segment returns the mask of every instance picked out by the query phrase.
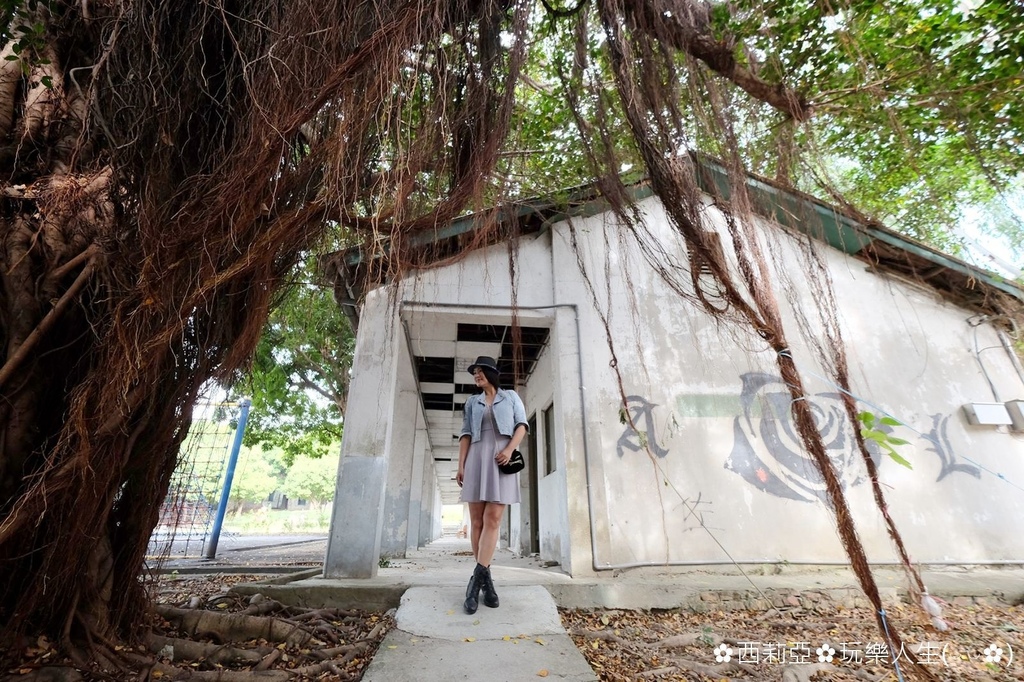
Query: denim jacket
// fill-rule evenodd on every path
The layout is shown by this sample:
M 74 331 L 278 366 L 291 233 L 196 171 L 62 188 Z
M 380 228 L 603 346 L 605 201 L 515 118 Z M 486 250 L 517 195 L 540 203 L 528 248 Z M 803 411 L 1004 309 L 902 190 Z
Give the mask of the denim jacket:
M 491 406 L 499 433 L 505 436 L 512 437 L 517 426 L 521 424 L 529 428 L 527 424 L 524 403 L 514 390 L 499 389 Z M 485 407 L 484 394 L 472 395 L 466 402 L 463 409 L 463 422 L 460 439 L 464 436 L 471 436 L 471 442 L 478 442 L 480 438 L 482 420 Z

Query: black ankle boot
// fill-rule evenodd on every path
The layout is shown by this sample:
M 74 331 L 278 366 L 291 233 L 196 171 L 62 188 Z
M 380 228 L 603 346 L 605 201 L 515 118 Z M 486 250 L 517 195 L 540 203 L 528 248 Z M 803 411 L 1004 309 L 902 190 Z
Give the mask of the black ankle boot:
M 464 609 L 466 613 L 472 615 L 478 610 L 478 603 L 479 593 L 483 586 L 482 569 L 484 568 L 478 564 L 477 565 L 467 587 Z
M 483 568 L 483 580 L 482 584 L 483 596 L 483 601 L 485 605 L 491 608 L 497 608 L 499 605 L 499 599 L 496 592 L 489 567 Z

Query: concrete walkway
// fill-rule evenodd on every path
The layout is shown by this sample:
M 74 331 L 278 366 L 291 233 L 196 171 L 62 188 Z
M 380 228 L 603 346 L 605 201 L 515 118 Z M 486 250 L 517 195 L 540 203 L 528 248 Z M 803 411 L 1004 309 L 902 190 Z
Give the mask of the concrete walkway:
M 519 586 L 543 586 L 561 608 L 588 608 L 728 610 L 804 604 L 821 599 L 848 601 L 850 605 L 867 605 L 854 575 L 848 568 L 839 566 L 763 565 L 732 566 L 650 567 L 571 578 L 557 566 L 545 566 L 535 557 L 514 557 L 509 551 L 498 550 L 491 570 L 499 591 Z M 318 569 L 311 569 L 257 583 L 239 585 L 234 589 L 248 593 L 260 592 L 285 602 L 300 605 L 384 610 L 398 607 L 405 592 L 412 587 L 452 587 L 454 598 L 464 589 L 474 566 L 468 540 L 445 537 L 400 559 L 393 559 L 372 579 L 324 579 Z M 948 600 L 996 598 L 1008 603 L 1024 603 L 1024 566 L 1005 567 L 964 566 L 923 567 L 922 576 L 931 594 Z M 907 593 L 907 578 L 899 567 L 881 566 L 872 569 L 883 598 L 889 601 Z M 316 543 L 282 548 L 282 552 L 306 561 L 319 549 Z M 222 565 L 217 570 L 228 572 L 231 567 Z
M 579 682 L 597 681 L 596 675 L 564 630 L 553 598 L 541 585 L 509 587 L 500 591 L 501 606 L 495 610 L 482 605 L 476 614 L 467 616 L 462 607 L 465 590 L 454 586 L 409 588 L 403 596 L 396 617 L 396 627 L 386 636 L 363 678 L 364 682 L 420 682 L 424 680 L 490 680 L 512 682 L 524 682 L 541 678 Z

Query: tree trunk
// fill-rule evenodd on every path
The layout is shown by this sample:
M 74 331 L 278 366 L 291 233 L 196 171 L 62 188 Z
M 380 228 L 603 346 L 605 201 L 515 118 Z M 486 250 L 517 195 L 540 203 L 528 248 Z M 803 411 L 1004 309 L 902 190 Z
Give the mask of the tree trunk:
M 259 340 L 275 291 L 326 228 L 327 221 L 347 218 L 378 244 L 381 226 L 391 231 L 394 248 L 407 248 L 398 232 L 434 228 L 483 196 L 508 128 L 516 75 L 525 53 L 523 38 L 501 55 L 503 30 L 524 31 L 529 5 L 519 4 L 503 26 L 503 0 L 402 3 L 347 0 L 270 3 L 228 0 L 206 3 L 135 0 L 120 2 L 58 0 L 24 9 L 11 26 L 34 26 L 28 34 L 15 29 L 0 65 L 0 440 L 0 651 L 15 653 L 18 634 L 46 635 L 73 655 L 82 651 L 100 661 L 116 657 L 104 643 L 140 637 L 146 600 L 140 573 L 197 396 L 209 380 L 229 380 L 249 359 Z M 395 201 L 396 187 L 409 185 L 403 173 L 393 187 L 366 183 L 372 167 L 419 168 L 425 158 L 452 172 L 451 182 L 440 172 L 428 198 Z M 429 82 L 406 72 L 410 51 L 444 55 L 445 71 Z M 402 113 L 411 91 L 426 104 L 410 130 Z M 453 97 L 455 81 L 472 84 L 473 97 Z M 445 133 L 460 126 L 469 131 L 454 141 Z M 358 217 L 351 206 L 374 208 Z
M 87 106 L 99 93 L 89 76 L 109 58 L 115 41 L 105 21 L 85 19 L 83 12 L 104 6 L 74 2 L 36 9 L 29 19 L 43 28 L 35 40 L 16 34 L 3 53 L 19 57 L 0 64 L 0 370 L 0 576 L 0 651 L 15 653 L 18 634 L 46 634 L 75 656 L 87 642 L 93 645 L 134 635 L 147 602 L 140 576 L 150 536 L 175 465 L 178 448 L 191 423 L 191 404 L 239 335 L 258 330 L 268 293 L 242 276 L 220 291 L 229 299 L 211 300 L 184 315 L 174 303 L 191 292 L 172 277 L 146 282 L 146 271 L 160 255 L 161 238 L 146 242 L 136 210 L 122 200 L 116 209 L 110 197 L 116 180 L 100 107 Z M 200 249 L 178 262 L 182 279 L 196 283 Z M 257 320 L 238 312 L 249 301 Z M 194 171 L 171 163 L 169 173 Z M 207 353 L 198 352 L 206 342 L 216 344 Z M 261 280 L 273 284 L 273 274 L 264 272 Z M 100 126 L 89 126 L 88 117 L 100 119 Z M 237 295 L 249 287 L 256 295 Z

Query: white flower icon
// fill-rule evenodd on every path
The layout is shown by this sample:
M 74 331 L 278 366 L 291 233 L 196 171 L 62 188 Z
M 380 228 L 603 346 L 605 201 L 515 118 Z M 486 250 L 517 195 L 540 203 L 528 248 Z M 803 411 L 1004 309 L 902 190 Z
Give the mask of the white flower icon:
M 984 661 L 987 663 L 997 663 L 1001 660 L 1003 652 L 1002 648 L 1001 648 L 994 643 L 984 649 Z
M 820 663 L 832 663 L 835 653 L 835 649 L 831 647 L 828 643 L 824 643 L 821 647 L 816 649 L 817 658 Z
M 733 654 L 733 649 L 722 643 L 715 648 L 714 653 L 716 662 L 721 663 L 729 663 Z

